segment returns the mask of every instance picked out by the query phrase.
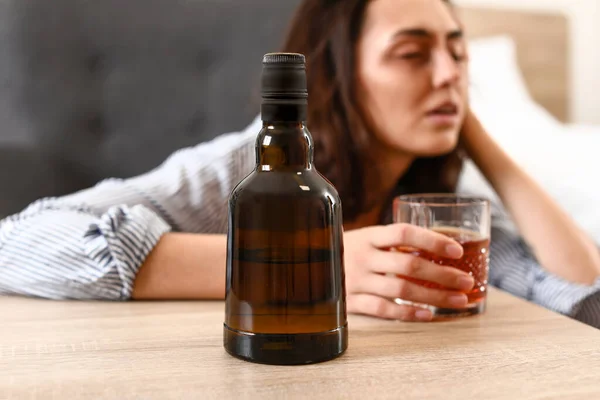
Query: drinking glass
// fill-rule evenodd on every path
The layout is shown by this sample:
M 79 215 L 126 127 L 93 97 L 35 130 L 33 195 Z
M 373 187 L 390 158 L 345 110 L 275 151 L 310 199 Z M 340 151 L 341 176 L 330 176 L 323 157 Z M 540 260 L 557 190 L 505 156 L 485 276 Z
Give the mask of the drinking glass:
M 452 238 L 462 245 L 465 254 L 459 259 L 452 259 L 439 256 L 416 248 L 402 247 L 395 250 L 415 255 L 443 266 L 453 267 L 469 273 L 475 279 L 475 286 L 471 291 L 465 292 L 468 298 L 468 306 L 460 309 L 435 307 L 428 305 L 411 303 L 401 299 L 395 299 L 398 304 L 410 304 L 429 308 L 433 313 L 435 317 L 458 317 L 479 314 L 485 311 L 488 281 L 490 236 L 491 230 L 491 208 L 489 200 L 481 197 L 467 196 L 452 194 L 416 194 L 397 197 L 394 201 L 394 222 L 411 224 L 438 232 Z M 445 289 L 438 284 L 402 276 L 402 278 L 429 288 L 440 289 Z

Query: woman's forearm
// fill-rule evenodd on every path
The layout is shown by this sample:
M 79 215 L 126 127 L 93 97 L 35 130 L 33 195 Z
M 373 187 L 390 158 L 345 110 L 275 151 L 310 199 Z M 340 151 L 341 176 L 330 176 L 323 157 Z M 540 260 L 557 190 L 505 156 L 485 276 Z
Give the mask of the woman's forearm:
M 133 298 L 138 300 L 163 299 L 224 299 L 225 290 L 226 235 L 207 235 L 176 233 L 167 233 L 161 239 L 141 267 L 134 283 Z
M 472 159 L 494 188 L 514 220 L 525 240 L 532 249 L 541 265 L 549 271 L 570 281 L 585 284 L 592 284 L 600 274 L 600 253 L 594 243 L 538 184 L 509 157 L 484 131 L 480 123 L 474 118 L 468 118 L 465 128 L 465 144 Z

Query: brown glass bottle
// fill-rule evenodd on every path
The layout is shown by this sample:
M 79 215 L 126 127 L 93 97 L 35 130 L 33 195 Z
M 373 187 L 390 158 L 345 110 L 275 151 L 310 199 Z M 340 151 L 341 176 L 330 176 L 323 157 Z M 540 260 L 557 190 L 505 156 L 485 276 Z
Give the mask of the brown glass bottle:
M 296 54 L 266 54 L 263 63 L 262 111 L 263 127 L 256 140 L 256 169 L 236 187 L 230 195 L 226 287 L 226 312 L 224 328 L 224 347 L 231 355 L 250 361 L 269 364 L 305 364 L 329 360 L 343 353 L 347 347 L 347 330 L 344 275 L 341 201 L 334 187 L 317 172 L 313 165 L 313 141 L 305 125 L 307 100 L 304 56 Z

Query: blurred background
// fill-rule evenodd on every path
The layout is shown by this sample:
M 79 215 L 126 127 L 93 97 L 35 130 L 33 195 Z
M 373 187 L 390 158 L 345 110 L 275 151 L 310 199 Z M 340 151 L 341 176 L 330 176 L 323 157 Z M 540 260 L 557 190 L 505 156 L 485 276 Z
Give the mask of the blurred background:
M 0 218 L 19 211 L 38 198 L 61 195 L 83 189 L 109 177 L 125 178 L 141 174 L 159 165 L 167 156 L 179 148 L 195 145 L 223 133 L 244 129 L 259 112 L 258 90 L 262 54 L 279 49 L 289 20 L 300 0 L 0 0 Z M 471 104 L 490 133 L 553 195 L 582 226 L 600 240 L 600 191 L 596 184 L 600 163 L 596 148 L 600 149 L 600 32 L 598 0 L 456 0 L 470 40 L 471 58 Z M 461 181 L 461 190 L 495 196 L 474 166 L 468 164 Z
M 569 102 L 570 121 L 579 123 L 600 124 L 600 23 L 600 2 L 596 0 L 453 0 L 462 7 L 487 8 L 499 10 L 508 10 L 528 12 L 532 14 L 555 14 L 564 16 L 567 20 L 568 28 L 567 33 L 568 47 L 567 52 L 564 56 L 569 67 L 569 89 L 570 93 Z M 555 35 L 551 34 L 547 41 L 550 47 Z M 534 26 L 528 27 L 523 28 L 533 30 Z

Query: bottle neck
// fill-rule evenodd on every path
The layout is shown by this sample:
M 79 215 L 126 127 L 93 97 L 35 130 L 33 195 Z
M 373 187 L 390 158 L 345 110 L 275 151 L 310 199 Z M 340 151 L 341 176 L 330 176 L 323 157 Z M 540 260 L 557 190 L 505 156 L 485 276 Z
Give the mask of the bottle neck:
M 261 106 L 261 113 L 263 122 L 264 121 L 293 122 L 306 121 L 307 117 L 307 103 L 306 99 L 291 99 L 287 100 L 279 99 L 269 99 L 263 98 Z
M 263 114 L 263 128 L 257 138 L 256 149 L 257 171 L 260 172 L 294 170 L 294 171 L 311 169 L 313 165 L 313 140 L 303 121 L 273 121 L 265 120 Z

